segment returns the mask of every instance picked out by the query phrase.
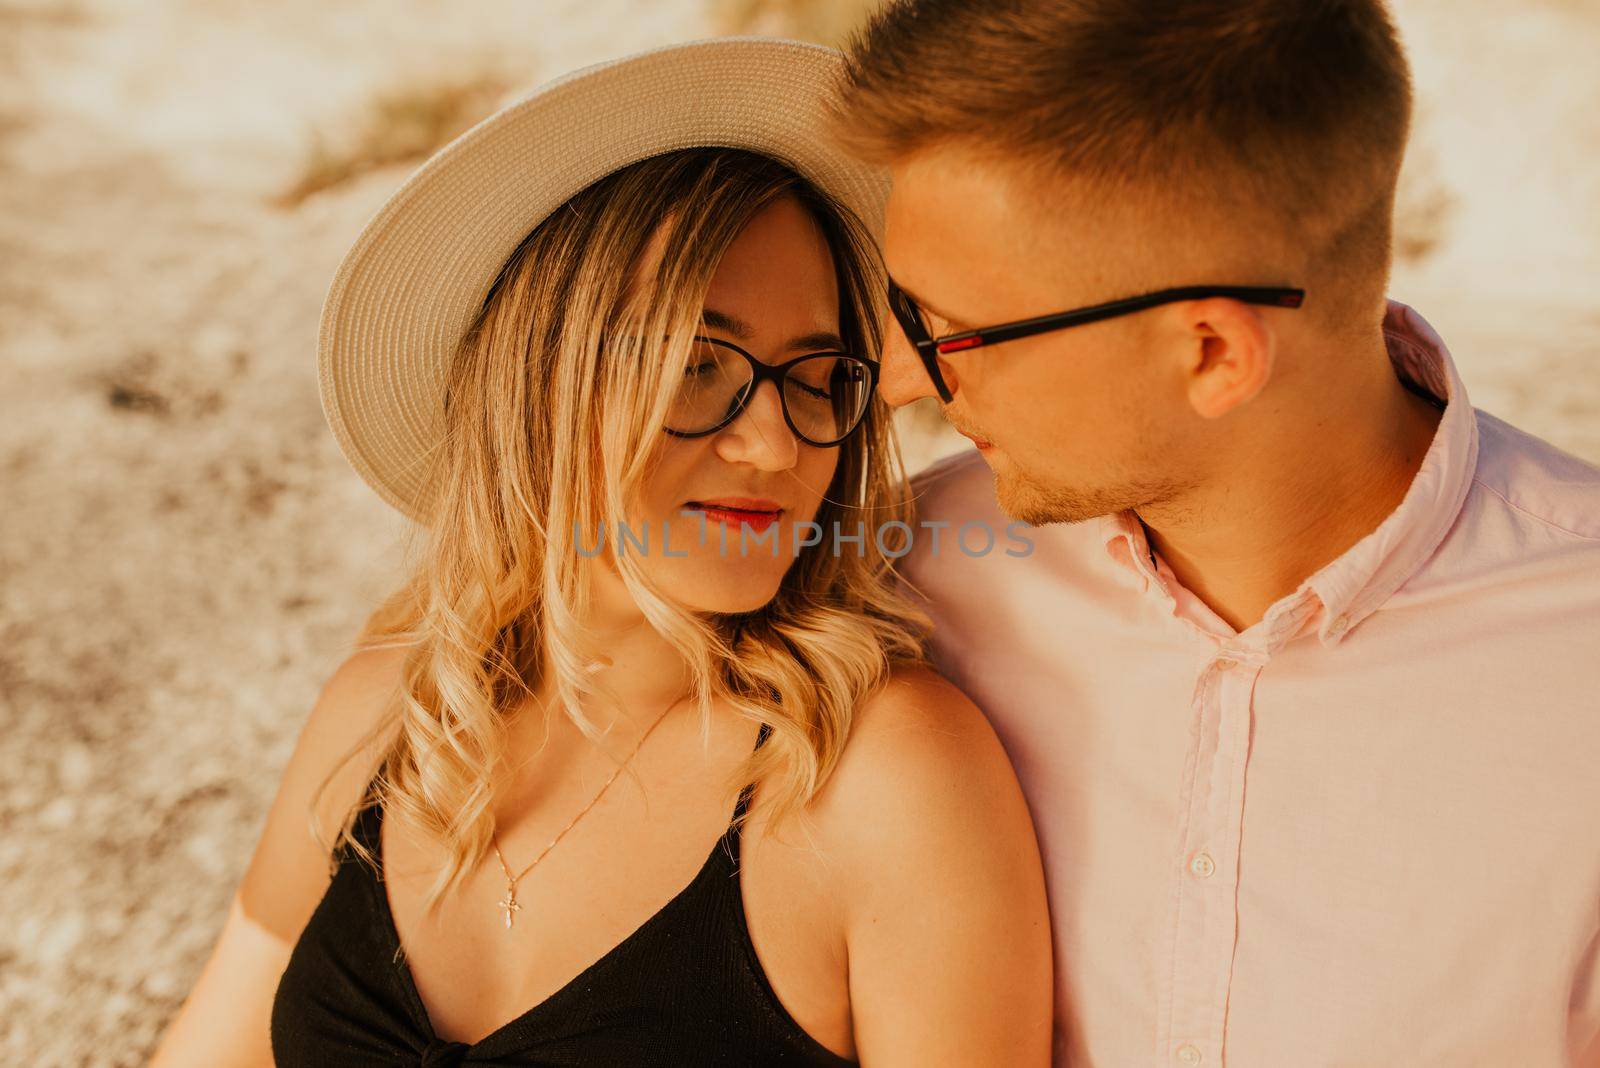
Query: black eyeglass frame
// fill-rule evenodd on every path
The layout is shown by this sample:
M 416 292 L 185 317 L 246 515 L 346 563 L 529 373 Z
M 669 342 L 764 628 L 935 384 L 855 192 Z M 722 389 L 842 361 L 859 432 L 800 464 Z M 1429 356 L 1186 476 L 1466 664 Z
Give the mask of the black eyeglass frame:
M 1301 307 L 1306 293 L 1301 288 L 1244 286 L 1190 286 L 1170 288 L 1072 310 L 936 337 L 930 335 L 920 308 L 892 279 L 888 279 L 889 305 L 903 332 L 918 354 L 943 403 L 954 400 L 938 367 L 938 357 L 950 353 L 984 347 L 1064 328 L 1105 320 L 1169 303 L 1213 297 L 1227 297 L 1247 303 L 1294 309 Z
M 879 372 L 878 363 L 856 354 L 839 350 L 822 350 L 806 353 L 780 364 L 764 363 L 736 344 L 719 338 L 695 335 L 694 340 L 711 343 L 735 351 L 751 365 L 752 377 L 727 415 L 715 425 L 702 431 L 686 432 L 663 427 L 664 432 L 676 437 L 690 439 L 702 437 L 718 432 L 730 424 L 742 413 L 763 381 L 772 381 L 776 387 L 784 420 L 796 437 L 810 445 L 825 448 L 841 445 L 857 432 L 864 423 L 877 387 Z M 853 360 L 867 368 L 868 381 L 867 388 L 868 403 L 847 432 L 832 441 L 818 442 L 800 431 L 792 418 L 784 386 L 791 369 L 804 362 L 821 357 L 842 357 Z

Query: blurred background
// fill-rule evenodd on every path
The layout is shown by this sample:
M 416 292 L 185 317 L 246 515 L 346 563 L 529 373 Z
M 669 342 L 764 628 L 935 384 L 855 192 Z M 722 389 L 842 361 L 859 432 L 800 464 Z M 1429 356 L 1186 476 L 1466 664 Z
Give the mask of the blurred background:
M 320 300 L 339 260 L 367 219 L 421 159 L 520 90 L 586 64 L 663 43 L 731 33 L 768 33 L 838 44 L 871 6 L 863 0 L 637 0 L 246 2 L 239 0 L 0 0 L 0 675 L 0 1064 L 142 1065 L 195 977 L 217 933 L 300 722 L 390 576 L 399 521 L 346 465 L 322 419 L 314 371 Z M 1449 342 L 1475 404 L 1594 462 L 1600 455 L 1600 0 L 1400 0 L 1395 9 L 1411 52 L 1420 101 L 1404 178 L 1394 296 L 1417 307 Z M 923 407 L 901 415 L 913 467 L 966 445 Z

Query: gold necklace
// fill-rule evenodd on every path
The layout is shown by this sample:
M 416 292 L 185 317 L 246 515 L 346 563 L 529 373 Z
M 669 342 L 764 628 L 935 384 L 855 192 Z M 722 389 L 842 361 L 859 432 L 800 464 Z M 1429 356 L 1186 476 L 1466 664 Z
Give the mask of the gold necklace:
M 522 909 L 516 898 L 516 888 L 518 883 L 554 846 L 603 795 L 611 783 L 637 752 L 647 737 L 681 699 L 676 697 L 642 735 L 625 760 L 621 762 L 591 800 L 544 848 L 519 874 L 513 876 L 497 844 L 497 834 L 492 834 L 491 845 L 507 879 L 507 889 L 505 899 L 497 903 L 497 907 L 505 912 L 505 925 L 508 930 L 512 929 L 514 914 Z

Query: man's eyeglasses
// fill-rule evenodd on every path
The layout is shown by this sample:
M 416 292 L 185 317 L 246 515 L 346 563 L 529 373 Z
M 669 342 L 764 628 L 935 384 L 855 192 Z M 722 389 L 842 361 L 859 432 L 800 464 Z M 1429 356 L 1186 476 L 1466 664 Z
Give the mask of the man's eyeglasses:
M 942 401 L 949 404 L 954 398 L 944 381 L 938 365 L 939 356 L 1120 316 L 1168 303 L 1222 296 L 1248 303 L 1288 308 L 1300 308 L 1305 295 L 1304 289 L 1243 286 L 1193 286 L 1173 288 L 1076 309 L 938 337 L 931 336 L 920 308 L 891 278 L 888 283 L 889 304 L 901 328 L 919 355 Z
M 664 427 L 673 436 L 692 438 L 711 434 L 734 421 L 761 383 L 770 380 L 777 385 L 785 421 L 798 438 L 817 447 L 839 445 L 861 425 L 876 387 L 878 364 L 848 353 L 827 351 L 806 354 L 781 364 L 765 364 L 732 342 L 696 335 Z

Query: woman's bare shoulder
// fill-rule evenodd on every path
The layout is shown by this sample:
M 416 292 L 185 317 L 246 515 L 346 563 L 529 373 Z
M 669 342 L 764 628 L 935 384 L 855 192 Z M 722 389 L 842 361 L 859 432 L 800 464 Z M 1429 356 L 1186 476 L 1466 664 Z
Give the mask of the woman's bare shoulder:
M 888 838 L 911 836 L 922 839 L 924 848 L 959 844 L 962 836 L 1000 832 L 1032 836 L 1032 827 L 1010 759 L 985 714 L 963 691 L 929 667 L 899 667 L 857 710 L 845 750 L 813 809 L 832 840 L 870 862 Z
M 292 942 L 313 909 L 327 881 L 327 858 L 322 845 L 329 843 L 375 773 L 385 747 L 404 660 L 404 649 L 382 649 L 353 652 L 328 677 L 306 718 L 283 772 L 259 840 L 240 887 L 240 901 L 252 918 L 278 936 Z M 324 841 L 319 842 L 312 832 L 313 820 Z
M 330 820 L 337 821 L 356 803 L 374 773 L 390 736 L 383 728 L 395 726 L 395 704 L 401 682 L 406 650 L 396 648 L 356 651 L 339 664 L 326 680 L 308 716 L 285 771 L 284 784 L 300 787 L 313 782 L 317 787 L 327 778 L 328 788 L 315 797 L 318 826 L 327 828 Z
M 973 1063 L 995 1055 L 995 1063 L 1047 1063 L 1053 987 L 1048 909 L 1041 858 L 1028 806 L 1004 746 L 983 712 L 957 687 L 928 668 L 907 668 L 896 672 L 861 708 L 838 765 L 816 804 L 819 843 L 827 853 L 850 964 L 850 997 L 857 1034 L 877 1037 L 860 1045 L 861 1060 L 905 1058 L 895 1063 Z M 942 1023 L 930 1038 L 928 1019 Z
M 313 798 L 326 780 L 317 808 L 319 827 L 337 829 L 344 810 L 354 805 L 374 769 L 383 745 L 382 727 L 400 677 L 404 654 L 394 650 L 358 652 L 344 660 L 327 680 L 305 720 L 280 782 L 247 870 L 238 887 L 209 960 L 153 1058 L 153 1065 L 165 1068 L 225 1064 L 270 1064 L 269 1022 L 276 989 L 303 928 L 326 891 L 330 872 L 326 852 L 310 831 Z

